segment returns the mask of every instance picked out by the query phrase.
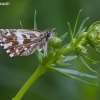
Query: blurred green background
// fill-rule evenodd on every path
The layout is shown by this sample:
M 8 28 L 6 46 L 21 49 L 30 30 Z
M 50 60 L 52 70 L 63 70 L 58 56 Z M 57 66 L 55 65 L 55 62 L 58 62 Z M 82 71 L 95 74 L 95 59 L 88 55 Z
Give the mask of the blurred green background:
M 1 6 L 0 4 L 0 28 L 3 29 L 13 29 L 13 28 L 17 29 L 21 28 L 19 22 L 21 19 L 24 28 L 27 29 L 32 29 L 34 24 L 34 11 L 37 10 L 37 21 L 38 29 L 42 30 L 56 28 L 57 34 L 58 32 L 58 37 L 67 32 L 69 32 L 67 24 L 67 22 L 70 22 L 73 29 L 73 27 L 79 10 L 83 8 L 79 21 L 78 26 L 79 27 L 81 23 L 86 17 L 90 17 L 89 21 L 87 22 L 85 26 L 88 27 L 94 22 L 100 20 L 100 0 L 15 0 L 11 0 L 3 1 L 5 0 L 0 1 L 1 2 L 10 2 L 10 5 L 6 6 Z M 55 73 L 52 72 L 48 72 L 43 75 L 37 80 L 36 81 L 27 92 L 22 99 L 23 100 L 100 100 L 100 85 L 96 86 L 91 86 L 75 80 L 66 78 Z M 3 50 L 0 46 L 0 100 L 10 100 L 16 95 L 19 90 L 36 69 L 38 65 L 38 61 L 36 55 L 34 54 L 31 55 L 26 57 L 16 57 L 12 59 L 6 54 L 5 50 Z M 72 61 L 72 66 L 71 66 L 67 68 L 78 70 L 83 72 L 92 74 L 98 76 L 99 78 L 95 80 L 91 80 L 87 79 L 86 80 L 93 83 L 100 83 L 100 76 L 99 65 L 94 65 L 87 61 L 90 66 L 95 70 L 97 70 L 99 74 L 95 74 L 90 72 L 86 67 L 87 66 L 83 65 L 80 59 L 75 59 L 77 60 Z M 100 58 L 99 56 L 100 54 L 95 51 L 91 49 L 89 51 L 90 57 L 96 60 Z M 64 43 L 68 43 L 69 41 L 69 33 L 66 39 L 65 39 Z M 74 53 L 70 53 L 69 55 L 75 55 Z

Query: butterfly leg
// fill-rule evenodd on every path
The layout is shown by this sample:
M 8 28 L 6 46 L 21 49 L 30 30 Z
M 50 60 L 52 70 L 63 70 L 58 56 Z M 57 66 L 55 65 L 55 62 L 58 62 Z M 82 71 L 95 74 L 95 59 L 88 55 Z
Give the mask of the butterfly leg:
M 44 56 L 41 51 L 42 51 L 42 49 L 38 49 L 40 50 L 37 50 L 39 54 L 40 54 L 43 58 Z
M 47 54 L 47 42 L 44 47 L 44 56 L 48 55 Z

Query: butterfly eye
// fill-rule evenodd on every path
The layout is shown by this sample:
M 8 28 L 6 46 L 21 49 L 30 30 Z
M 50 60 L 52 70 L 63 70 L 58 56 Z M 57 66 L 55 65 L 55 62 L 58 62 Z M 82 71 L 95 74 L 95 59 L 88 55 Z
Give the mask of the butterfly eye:
M 44 36 L 42 34 L 39 36 Z
M 50 34 L 48 32 L 47 37 L 50 37 Z

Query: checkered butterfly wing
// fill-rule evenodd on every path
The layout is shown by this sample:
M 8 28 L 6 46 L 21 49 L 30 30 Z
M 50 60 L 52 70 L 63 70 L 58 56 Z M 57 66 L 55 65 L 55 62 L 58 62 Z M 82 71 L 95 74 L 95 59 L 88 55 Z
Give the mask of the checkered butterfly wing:
M 15 30 L 17 29 L 10 30 L 12 29 L 8 30 L 10 29 L 4 29 L 6 30 L 1 29 L 0 32 L 1 37 L 0 41 L 0 45 L 4 48 L 9 55 L 10 57 L 19 56 L 17 55 L 23 56 L 28 55 L 34 52 L 36 49 L 39 43 L 38 41 L 38 37 L 39 37 L 41 33 L 40 31 L 26 30 L 19 29 Z
M 37 46 L 39 46 L 43 48 L 48 41 L 49 39 L 53 37 L 54 33 L 55 30 L 48 30 L 44 32 L 42 32 L 38 30 L 34 30 L 18 29 L 7 29 L 3 30 L 5 29 L 0 29 L 0 44 L 6 51 L 9 55 L 10 57 L 19 56 L 26 56 L 32 54 L 37 48 Z

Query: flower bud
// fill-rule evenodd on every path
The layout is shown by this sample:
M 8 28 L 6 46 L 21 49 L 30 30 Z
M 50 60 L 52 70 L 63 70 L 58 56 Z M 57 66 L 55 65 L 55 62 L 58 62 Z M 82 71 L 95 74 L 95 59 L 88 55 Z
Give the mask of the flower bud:
M 87 54 L 87 50 L 86 47 L 79 44 L 78 44 L 76 48 L 76 50 L 77 50 L 82 53 L 85 54 Z
M 92 30 L 89 34 L 87 32 L 88 36 L 87 34 L 89 40 L 89 44 L 97 48 L 100 48 L 100 24 L 97 23 L 95 26 L 91 27 L 91 31 Z
M 59 48 L 62 42 L 62 40 L 60 39 L 61 38 L 55 37 L 51 39 L 51 43 L 53 48 L 55 49 Z

